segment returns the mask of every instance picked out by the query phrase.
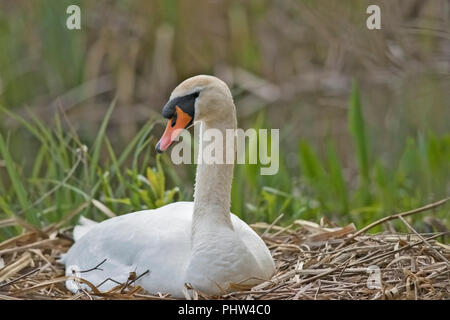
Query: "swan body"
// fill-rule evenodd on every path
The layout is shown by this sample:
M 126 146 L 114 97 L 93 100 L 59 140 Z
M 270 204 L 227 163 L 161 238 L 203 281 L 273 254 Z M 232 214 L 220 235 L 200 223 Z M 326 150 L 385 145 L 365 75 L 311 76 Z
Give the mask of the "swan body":
M 101 223 L 88 225 L 89 231 L 79 239 L 64 258 L 65 266 L 77 266 L 81 270 L 90 270 L 105 259 L 108 259 L 98 269 L 82 274 L 82 277 L 97 286 L 108 278 L 124 284 L 132 271 L 139 275 L 149 270 L 150 271 L 136 282 L 151 293 L 169 293 L 175 297 L 183 297 L 184 284 L 189 283 L 199 290 L 208 294 L 215 294 L 226 290 L 230 283 L 237 283 L 248 278 L 247 284 L 258 283 L 258 280 L 270 278 L 273 267 L 273 261 L 269 251 L 259 236 L 244 222 L 232 214 L 231 219 L 235 231 L 221 229 L 220 225 L 211 229 L 210 237 L 196 253 L 191 251 L 191 230 L 193 207 L 193 202 L 176 202 L 154 210 L 145 210 L 109 219 Z M 203 252 L 207 253 L 196 265 L 189 265 L 193 255 Z M 108 290 L 118 284 L 110 280 L 98 287 L 103 291 Z M 71 275 L 71 268 L 67 268 L 67 275 Z M 220 239 L 216 233 L 221 233 Z
M 185 284 L 189 284 L 194 288 L 208 295 L 218 294 L 232 290 L 234 284 L 252 286 L 271 278 L 275 270 L 274 262 L 268 249 L 260 237 L 244 222 L 229 211 L 231 186 L 233 171 L 233 164 L 197 164 L 194 202 L 176 202 L 157 209 L 140 211 L 112 218 L 97 224 L 84 217 L 74 231 L 75 243 L 61 260 L 66 266 L 66 276 L 76 275 L 90 282 L 103 291 L 108 290 L 120 283 L 125 283 L 133 271 L 137 276 L 145 274 L 135 282 L 150 293 L 168 293 L 175 297 L 184 297 Z M 186 127 L 196 121 L 201 122 L 202 130 L 213 128 L 224 131 L 230 128 L 236 128 L 235 108 L 229 88 L 220 80 L 211 76 L 197 76 L 186 80 L 175 89 L 163 110 L 163 115 L 170 119 L 164 134 L 157 146 L 157 150 L 162 151 L 172 143 L 173 139 L 167 136 L 173 128 Z M 74 285 L 73 280 L 67 280 L 66 285 L 73 293 L 79 289 L 80 285 Z M 77 272 L 89 270 L 103 262 L 97 269 L 77 274 Z

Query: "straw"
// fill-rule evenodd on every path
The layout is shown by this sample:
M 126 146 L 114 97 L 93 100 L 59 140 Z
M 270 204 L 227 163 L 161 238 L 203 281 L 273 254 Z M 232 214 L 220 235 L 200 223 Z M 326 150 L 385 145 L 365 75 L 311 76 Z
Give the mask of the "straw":
M 186 298 L 193 299 L 308 299 L 349 299 L 356 300 L 407 299 L 433 300 L 438 299 L 450 299 L 450 245 L 437 241 L 449 235 L 449 231 L 437 233 L 418 233 L 406 219 L 407 216 L 432 209 L 445 203 L 448 198 L 418 209 L 389 216 L 374 222 L 357 231 L 353 224 L 342 227 L 337 227 L 329 222 L 324 226 L 309 221 L 299 220 L 286 227 L 276 225 L 279 219 L 272 224 L 260 223 L 251 226 L 260 233 L 270 250 L 276 265 L 276 273 L 271 279 L 251 288 L 236 283 L 229 286 L 238 291 L 230 292 L 224 288 L 223 293 L 217 296 L 208 296 L 191 288 L 188 284 L 185 289 Z M 68 299 L 72 300 L 107 299 L 165 300 L 173 298 L 163 293 L 149 293 L 137 284 L 139 279 L 144 274 L 130 274 L 127 281 L 106 292 L 83 279 L 78 279 L 90 288 L 74 294 L 66 289 L 65 281 L 71 277 L 65 277 L 64 266 L 55 261 L 72 246 L 70 229 L 55 231 L 55 226 L 43 230 L 28 232 L 0 243 L 0 257 L 5 264 L 0 270 L 0 299 Z M 405 234 L 388 232 L 373 234 L 366 233 L 371 227 L 398 218 L 407 228 L 410 233 Z M 103 261 L 94 268 L 100 268 Z

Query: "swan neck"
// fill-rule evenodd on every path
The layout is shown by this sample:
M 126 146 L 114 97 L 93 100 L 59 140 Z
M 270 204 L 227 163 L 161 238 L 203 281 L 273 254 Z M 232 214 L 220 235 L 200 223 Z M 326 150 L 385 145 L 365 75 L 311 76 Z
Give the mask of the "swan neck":
M 234 113 L 227 119 L 223 119 L 217 122 L 202 122 L 200 130 L 199 149 L 199 158 L 197 166 L 195 190 L 194 195 L 194 209 L 192 227 L 192 236 L 194 242 L 196 237 L 204 233 L 211 233 L 212 229 L 221 228 L 233 229 L 230 212 L 231 189 L 234 164 L 226 164 L 225 161 L 226 148 L 233 148 L 233 153 L 235 149 L 234 144 L 226 146 L 226 133 L 227 129 L 236 129 L 236 119 Z M 223 138 L 223 163 L 207 163 L 200 158 L 204 153 L 206 147 L 213 141 L 203 141 L 204 137 L 204 132 L 209 129 L 214 129 L 220 131 Z

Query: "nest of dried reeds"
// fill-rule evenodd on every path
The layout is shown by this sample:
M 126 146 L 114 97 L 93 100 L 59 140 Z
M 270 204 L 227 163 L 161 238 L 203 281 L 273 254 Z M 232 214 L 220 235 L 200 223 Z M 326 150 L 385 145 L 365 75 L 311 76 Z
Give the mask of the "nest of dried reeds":
M 276 263 L 277 271 L 273 278 L 250 289 L 241 288 L 233 292 L 214 297 L 207 297 L 194 290 L 186 289 L 186 298 L 193 299 L 450 299 L 450 246 L 444 244 L 448 232 L 421 234 L 412 228 L 404 217 L 434 208 L 445 203 L 447 199 L 418 209 L 390 216 L 377 221 L 358 231 L 352 224 L 344 227 L 336 227 L 324 219 L 318 224 L 299 219 L 289 226 L 283 227 L 273 224 L 258 223 L 252 226 L 259 232 L 271 251 Z M 45 230 L 34 230 L 0 243 L 0 299 L 171 299 L 169 295 L 160 294 L 152 295 L 145 292 L 141 287 L 134 284 L 139 275 L 131 275 L 126 283 L 120 284 L 108 292 L 103 292 L 89 283 L 91 290 L 83 290 L 74 295 L 66 289 L 65 282 L 68 278 L 64 274 L 64 267 L 56 262 L 59 256 L 68 250 L 72 244 L 70 229 L 60 230 L 50 227 Z M 390 233 L 365 234 L 370 228 L 394 219 L 400 219 L 411 232 L 407 234 Z

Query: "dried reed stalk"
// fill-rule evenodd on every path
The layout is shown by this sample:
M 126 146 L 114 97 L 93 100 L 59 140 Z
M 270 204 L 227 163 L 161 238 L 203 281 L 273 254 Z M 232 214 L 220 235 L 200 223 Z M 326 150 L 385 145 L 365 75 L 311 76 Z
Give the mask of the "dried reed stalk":
M 450 299 L 450 246 L 435 240 L 447 236 L 448 232 L 428 234 L 420 234 L 408 223 L 405 217 L 412 214 L 426 211 L 446 203 L 446 199 L 418 209 L 390 216 L 374 222 L 358 231 L 352 224 L 341 228 L 331 225 L 323 226 L 307 221 L 299 220 L 287 227 L 276 226 L 276 222 L 271 224 L 259 223 L 252 226 L 261 232 L 276 262 L 276 273 L 270 281 L 266 281 L 252 288 L 246 288 L 237 284 L 233 285 L 235 292 L 225 292 L 219 296 L 211 297 L 186 287 L 186 298 L 195 299 L 409 299 Z M 0 269 L 0 299 L 164 299 L 173 299 L 168 295 L 146 293 L 137 283 L 140 275 L 134 275 L 126 283 L 120 284 L 108 292 L 103 292 L 85 280 L 80 280 L 89 286 L 91 290 L 83 290 L 74 295 L 66 289 L 64 282 L 69 278 L 64 275 L 64 267 L 56 262 L 57 258 L 69 249 L 72 243 L 70 231 L 55 231 L 55 225 L 39 232 L 28 232 L 0 243 L 0 259 L 5 264 Z M 365 234 L 371 227 L 398 218 L 412 232 L 408 234 L 393 233 Z

